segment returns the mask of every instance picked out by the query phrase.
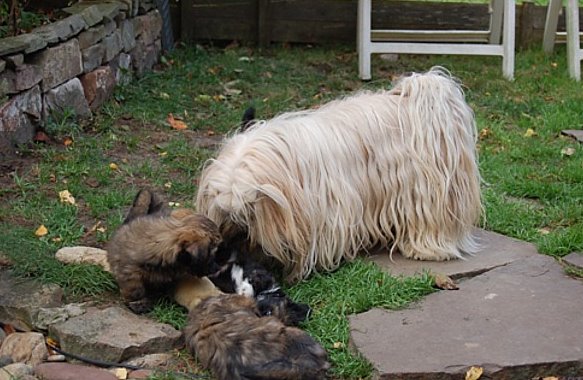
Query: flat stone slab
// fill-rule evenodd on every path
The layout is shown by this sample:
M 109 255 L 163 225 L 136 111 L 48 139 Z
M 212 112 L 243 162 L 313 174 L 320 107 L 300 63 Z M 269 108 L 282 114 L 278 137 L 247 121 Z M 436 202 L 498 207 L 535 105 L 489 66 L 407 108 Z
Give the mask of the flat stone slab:
M 507 264 L 460 283 L 460 291 L 441 291 L 430 295 L 411 308 L 398 311 L 375 309 L 350 317 L 351 344 L 373 364 L 380 379 L 463 379 L 463 374 L 472 366 L 484 367 L 484 378 L 503 379 L 530 379 L 547 376 L 583 376 L 583 281 L 568 277 L 559 263 L 549 256 L 536 255 Z
M 577 140 L 578 142 L 583 143 L 583 130 L 565 130 L 561 131 L 562 134 L 573 138 Z
M 583 269 L 583 252 L 574 252 L 562 258 L 564 262 L 579 269 Z
M 402 275 L 409 276 L 422 273 L 426 271 L 447 275 L 455 279 L 472 276 L 515 261 L 538 254 L 535 246 L 529 243 L 477 228 L 475 234 L 481 247 L 481 251 L 472 256 L 468 255 L 464 260 L 456 260 L 436 262 L 430 261 L 421 261 L 408 259 L 397 253 L 393 254 L 392 259 L 386 251 L 382 251 L 367 257 L 389 273 L 396 276 Z

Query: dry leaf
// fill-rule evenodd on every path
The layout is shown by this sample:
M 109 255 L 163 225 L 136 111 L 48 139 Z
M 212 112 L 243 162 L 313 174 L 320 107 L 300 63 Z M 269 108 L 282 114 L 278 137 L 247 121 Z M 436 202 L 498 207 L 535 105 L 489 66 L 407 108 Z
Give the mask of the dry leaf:
M 537 135 L 537 134 L 532 128 L 528 128 L 524 134 L 524 137 L 528 137 L 526 138 L 532 137 Z
M 68 190 L 64 190 L 59 192 L 59 198 L 61 203 L 65 203 L 69 204 L 74 205 L 76 204 L 75 199 L 72 195 Z
M 434 286 L 440 289 L 445 290 L 458 290 L 459 288 L 456 282 L 448 276 L 443 274 L 435 274 L 434 277 Z
M 48 230 L 44 225 L 40 225 L 35 232 L 35 236 L 40 237 L 44 236 L 48 234 Z
M 115 371 L 114 375 L 115 375 L 117 379 L 122 380 L 126 380 L 128 377 L 128 372 L 126 368 L 116 368 Z
M 486 138 L 491 135 L 491 130 L 488 128 L 484 128 L 480 130 L 479 134 L 479 138 L 482 139 Z
M 63 141 L 63 145 L 67 147 L 72 145 L 73 143 L 73 139 L 70 137 L 65 137 Z
M 115 163 L 110 163 L 109 166 L 110 169 L 113 170 L 118 170 L 119 168 L 117 164 Z
M 170 95 L 168 93 L 162 92 L 159 94 L 159 97 L 162 99 L 170 99 Z
M 568 148 L 564 148 L 561 150 L 561 154 L 567 156 L 573 156 L 571 155 L 575 154 L 575 149 L 571 147 L 566 147 Z
M 166 182 L 164 185 L 165 188 L 170 189 L 172 187 L 172 183 L 170 182 Z
M 545 227 L 541 228 L 537 230 L 541 235 L 546 235 L 550 233 L 552 231 L 549 228 Z
M 339 349 L 343 347 L 345 345 L 341 342 L 336 342 L 333 344 L 333 348 L 335 349 Z
M 169 113 L 167 119 L 168 122 L 173 129 L 179 130 L 183 130 L 188 128 L 188 126 L 182 121 L 175 118 L 174 117 L 172 113 Z
M 483 373 L 483 369 L 482 367 L 472 366 L 466 373 L 465 380 L 478 380 L 481 376 Z

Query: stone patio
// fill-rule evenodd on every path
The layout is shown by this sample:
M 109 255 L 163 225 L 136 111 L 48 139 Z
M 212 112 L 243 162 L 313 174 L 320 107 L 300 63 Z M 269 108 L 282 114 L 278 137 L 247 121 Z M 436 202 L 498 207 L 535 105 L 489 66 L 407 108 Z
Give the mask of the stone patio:
M 408 275 L 426 270 L 460 279 L 459 290 L 436 292 L 408 309 L 397 311 L 375 309 L 350 317 L 351 344 L 374 365 L 377 379 L 462 379 L 471 366 L 480 366 L 485 370 L 481 378 L 504 379 L 530 379 L 548 376 L 583 376 L 583 281 L 567 277 L 562 266 L 553 258 L 538 254 L 533 245 L 490 232 L 477 230 L 483 249 L 479 254 L 462 261 L 435 263 L 409 261 L 395 255 L 392 262 L 385 253 L 370 258 L 394 275 L 403 274 Z M 569 262 L 580 262 L 581 254 L 571 254 Z

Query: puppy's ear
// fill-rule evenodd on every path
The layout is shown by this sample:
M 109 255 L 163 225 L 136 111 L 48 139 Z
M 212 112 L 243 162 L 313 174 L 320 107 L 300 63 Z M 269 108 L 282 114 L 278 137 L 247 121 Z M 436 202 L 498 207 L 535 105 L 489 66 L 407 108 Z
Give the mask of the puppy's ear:
M 178 254 L 177 261 L 181 264 L 191 268 L 191 273 L 200 276 L 211 274 L 216 272 L 221 269 L 214 259 L 214 255 L 216 251 L 216 247 L 204 242 L 199 241 L 192 243 L 184 243 L 182 251 Z

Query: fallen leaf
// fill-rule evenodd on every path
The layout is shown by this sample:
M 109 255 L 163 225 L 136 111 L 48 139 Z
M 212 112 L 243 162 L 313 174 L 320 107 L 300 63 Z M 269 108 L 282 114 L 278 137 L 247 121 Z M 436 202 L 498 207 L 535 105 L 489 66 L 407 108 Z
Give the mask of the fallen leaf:
M 60 237 L 55 237 L 51 239 L 52 242 L 57 243 L 61 242 L 62 240 L 62 238 Z
M 50 174 L 49 177 L 49 181 L 53 183 L 57 182 L 56 181 L 56 177 L 55 174 Z
M 165 188 L 170 189 L 172 187 L 172 183 L 170 182 L 166 182 L 164 185 Z
M 117 164 L 115 163 L 110 163 L 109 166 L 110 169 L 113 170 L 118 170 L 119 168 Z
M 67 147 L 72 145 L 73 143 L 73 139 L 70 137 L 65 137 L 63 141 L 63 145 Z
M 73 205 L 77 204 L 76 203 L 75 199 L 72 195 L 68 190 L 64 190 L 59 192 L 59 198 L 61 203 L 65 203 Z
M 528 137 L 526 138 L 532 137 L 537 135 L 537 134 L 532 128 L 528 128 L 524 134 L 524 137 Z
M 541 235 L 546 235 L 550 233 L 552 231 L 548 228 L 544 227 L 537 230 Z
M 100 184 L 98 180 L 94 178 L 87 178 L 85 182 L 88 186 L 92 188 L 96 188 L 100 186 Z
M 561 150 L 561 154 L 565 156 L 573 156 L 571 155 L 575 154 L 575 149 L 571 147 L 566 147 L 568 148 L 564 148 Z
M 201 94 L 196 97 L 196 100 L 202 103 L 209 103 L 212 101 L 212 97 L 209 95 L 205 94 Z
M 168 122 L 173 129 L 179 130 L 183 130 L 188 128 L 188 126 L 182 121 L 175 118 L 174 117 L 172 113 L 169 113 L 167 119 Z
M 336 342 L 333 344 L 333 348 L 336 349 L 342 348 L 345 345 L 341 342 Z
M 434 286 L 440 289 L 445 290 L 458 290 L 459 288 L 456 282 L 448 276 L 443 274 L 434 274 Z
M 479 138 L 482 139 L 489 137 L 491 133 L 491 130 L 488 128 L 484 128 L 480 130 L 479 134 Z
M 128 377 L 128 372 L 126 368 L 116 368 L 115 371 L 115 376 L 120 380 L 126 380 Z
M 35 232 L 35 236 L 40 237 L 42 237 L 48 234 L 48 230 L 44 225 L 40 225 Z
M 38 131 L 33 138 L 33 141 L 36 142 L 42 142 L 44 143 L 49 142 L 50 139 L 49 138 L 47 134 L 41 131 Z
M 478 380 L 481 376 L 483 373 L 483 367 L 473 366 L 466 372 L 465 379 L 466 380 Z

